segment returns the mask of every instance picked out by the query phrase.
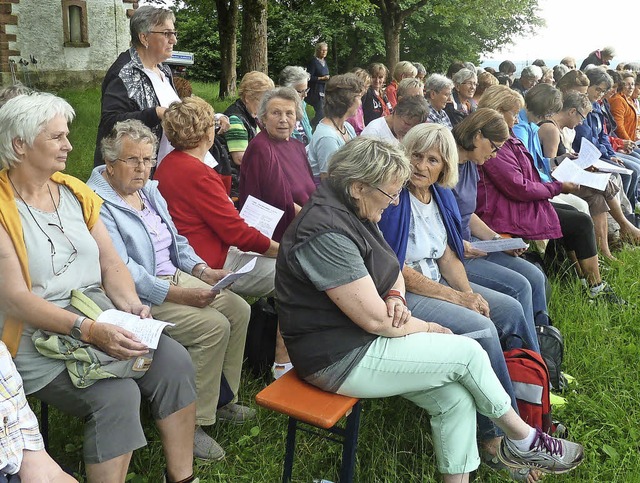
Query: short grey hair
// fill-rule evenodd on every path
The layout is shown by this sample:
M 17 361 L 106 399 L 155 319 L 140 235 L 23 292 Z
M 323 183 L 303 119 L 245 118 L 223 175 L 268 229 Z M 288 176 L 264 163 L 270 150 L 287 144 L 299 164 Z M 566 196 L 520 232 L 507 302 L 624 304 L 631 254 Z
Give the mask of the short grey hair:
M 586 71 L 585 73 L 589 81 L 591 86 L 603 83 L 605 84 L 607 89 L 610 89 L 613 85 L 613 80 L 609 74 L 605 70 L 597 68 L 593 68 Z
M 601 54 L 604 55 L 609 56 L 613 58 L 616 55 L 615 48 L 611 46 L 607 46 L 601 49 Z
M 146 34 L 150 32 L 152 28 L 169 20 L 175 23 L 175 16 L 173 12 L 167 9 L 154 7 L 149 5 L 145 5 L 137 8 L 134 12 L 130 20 L 130 29 L 131 41 L 134 47 L 140 47 L 142 44 L 139 38 L 139 34 Z
M 526 78 L 540 80 L 543 74 L 542 70 L 539 66 L 535 65 L 529 65 L 522 69 L 520 76 L 520 78 Z
M 556 83 L 566 74 L 571 70 L 568 66 L 562 63 L 553 67 L 553 73 L 554 79 Z
M 293 101 L 295 105 L 296 119 L 298 120 L 302 119 L 303 115 L 301 100 L 297 92 L 291 87 L 277 87 L 266 92 L 262 98 L 257 114 L 258 118 L 263 125 L 266 117 L 269 102 L 274 99 L 280 99 Z
M 426 79 L 425 84 L 425 88 L 427 93 L 432 92 L 438 93 L 447 88 L 454 88 L 454 82 L 447 77 L 441 74 L 432 74 Z
M 11 85 L 0 90 L 0 108 L 10 99 L 16 97 L 20 95 L 27 95 L 36 92 L 18 81 Z
M 455 84 L 461 84 L 471 79 L 477 79 L 476 72 L 466 68 L 461 69 L 452 76 L 452 79 Z
M 439 177 L 436 182 L 440 185 L 446 188 L 451 188 L 455 187 L 458 181 L 458 161 L 459 159 L 457 145 L 450 129 L 444 125 L 433 123 L 424 123 L 415 126 L 405 135 L 401 143 L 405 150 L 407 156 L 409 157 L 414 153 L 425 153 L 432 149 L 436 149 L 440 154 L 444 163 L 443 169 Z
M 28 95 L 20 95 L 8 100 L 0 110 L 0 168 L 11 168 L 21 161 L 13 147 L 13 140 L 18 138 L 24 141 L 27 146 L 33 146 L 35 139 L 43 130 L 46 124 L 58 116 L 63 116 L 68 124 L 73 120 L 75 113 L 70 104 L 65 100 L 52 94 L 35 92 Z
M 303 67 L 297 66 L 286 66 L 281 72 L 279 78 L 279 82 L 280 86 L 287 87 L 292 87 L 296 85 L 310 80 L 310 75 Z
M 418 119 L 418 122 L 426 122 L 430 111 L 429 104 L 423 96 L 402 97 L 398 102 L 393 113 L 394 116 L 413 119 Z
M 422 91 L 424 86 L 422 82 L 416 77 L 412 77 L 410 78 L 406 78 L 401 80 L 398 85 L 397 94 L 397 98 L 406 97 L 406 92 L 410 89 L 416 88 L 420 89 L 420 95 L 422 95 Z
M 393 181 L 407 182 L 411 174 L 411 165 L 402 147 L 393 145 L 383 140 L 367 137 L 358 137 L 349 141 L 331 156 L 328 166 L 328 178 L 331 185 L 342 202 L 355 211 L 355 203 L 351 193 L 352 184 L 360 182 L 375 188 Z
M 102 139 L 101 144 L 101 154 L 105 163 L 115 162 L 121 156 L 123 139 L 126 137 L 137 143 L 150 143 L 153 147 L 154 154 L 157 148 L 158 140 L 155 134 L 144 124 L 140 121 L 135 119 L 128 119 L 128 120 L 117 122 L 107 136 Z
M 563 104 L 562 111 L 568 111 L 572 109 L 575 109 L 579 111 L 584 115 L 587 113 L 592 111 L 592 104 L 586 94 L 583 94 L 576 91 L 571 91 L 563 94 Z
M 426 69 L 422 63 L 418 62 L 413 62 L 414 67 L 416 67 L 417 71 L 417 75 L 426 75 Z

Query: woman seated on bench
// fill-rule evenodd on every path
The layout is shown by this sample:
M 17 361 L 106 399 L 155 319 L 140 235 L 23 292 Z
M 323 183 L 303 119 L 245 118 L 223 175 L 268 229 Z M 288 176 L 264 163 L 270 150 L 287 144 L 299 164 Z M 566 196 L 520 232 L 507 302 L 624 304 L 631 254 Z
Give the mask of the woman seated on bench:
M 410 164 L 401 149 L 375 139 L 356 138 L 337 151 L 330 161 L 328 176 L 286 231 L 281 243 L 277 263 L 276 291 L 279 302 L 280 327 L 292 361 L 300 377 L 324 390 L 361 398 L 401 395 L 430 412 L 434 446 L 440 471 L 445 474 L 445 481 L 468 482 L 468 476 L 480 463 L 476 441 L 476 410 L 493 420 L 506 434 L 499 451 L 499 458 L 511 468 L 535 467 L 545 472 L 565 472 L 577 466 L 582 459 L 582 447 L 578 444 L 553 438 L 528 426 L 511 407 L 510 399 L 492 370 L 486 352 L 472 339 L 454 335 L 441 325 L 413 318 L 405 303 L 405 287 L 396 256 L 384 240 L 376 224 L 385 208 L 396 201 L 411 172 Z

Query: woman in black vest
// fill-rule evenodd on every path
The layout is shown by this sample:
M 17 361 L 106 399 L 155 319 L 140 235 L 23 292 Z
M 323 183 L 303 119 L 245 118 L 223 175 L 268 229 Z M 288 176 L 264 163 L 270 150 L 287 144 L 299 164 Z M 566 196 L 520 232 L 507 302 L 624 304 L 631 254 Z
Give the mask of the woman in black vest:
M 410 163 L 401 150 L 382 141 L 363 137 L 350 141 L 332 156 L 326 179 L 285 232 L 277 261 L 276 291 L 279 302 L 280 328 L 292 362 L 301 377 L 324 390 L 361 398 L 372 398 L 402 395 L 431 414 L 432 435 L 439 469 L 444 475 L 444 481 L 468 481 L 468 473 L 478 468 L 479 460 L 476 439 L 476 410 L 492 419 L 506 434 L 498 454 L 504 463 L 515 468 L 534 467 L 546 472 L 569 471 L 582 461 L 582 446 L 556 439 L 526 425 L 511 407 L 510 400 L 491 368 L 488 357 L 475 340 L 455 335 L 441 325 L 413 318 L 405 303 L 405 285 L 396 256 L 382 236 L 376 224 L 387 206 L 397 203 L 402 187 L 411 174 Z

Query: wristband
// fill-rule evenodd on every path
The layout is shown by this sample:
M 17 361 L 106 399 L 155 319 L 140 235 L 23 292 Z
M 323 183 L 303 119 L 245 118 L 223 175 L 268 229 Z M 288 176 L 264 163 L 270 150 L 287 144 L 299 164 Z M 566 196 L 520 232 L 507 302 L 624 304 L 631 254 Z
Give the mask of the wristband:
M 400 291 L 395 289 L 391 289 L 383 299 L 385 301 L 390 298 L 399 298 L 403 303 L 406 307 L 406 301 L 403 295 Z
M 493 240 L 497 240 L 502 238 L 500 234 L 496 234 L 492 239 Z
M 205 264 L 205 265 L 202 269 L 197 277 L 198 279 L 202 280 L 202 276 L 207 268 L 209 267 Z

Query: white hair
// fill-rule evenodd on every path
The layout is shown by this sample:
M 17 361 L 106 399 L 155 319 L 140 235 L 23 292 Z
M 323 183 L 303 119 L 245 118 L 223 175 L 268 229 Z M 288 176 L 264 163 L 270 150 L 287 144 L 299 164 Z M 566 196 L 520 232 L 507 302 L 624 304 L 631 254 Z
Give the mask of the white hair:
M 68 102 L 61 98 L 49 93 L 33 93 L 28 95 L 21 95 L 8 100 L 0 110 L 0 168 L 10 168 L 20 161 L 13 147 L 13 140 L 18 138 L 24 141 L 27 146 L 32 146 L 36 138 L 43 130 L 45 126 L 57 116 L 63 116 L 69 124 L 76 114 Z

